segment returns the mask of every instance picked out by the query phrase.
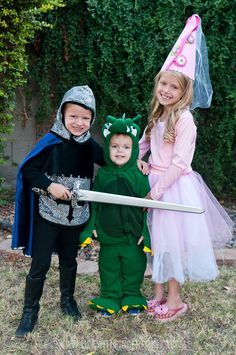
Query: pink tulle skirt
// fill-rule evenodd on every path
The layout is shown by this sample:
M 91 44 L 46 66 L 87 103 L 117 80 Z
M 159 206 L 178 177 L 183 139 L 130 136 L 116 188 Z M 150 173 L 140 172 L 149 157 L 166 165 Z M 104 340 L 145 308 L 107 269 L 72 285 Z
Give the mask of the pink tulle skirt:
M 213 249 L 215 247 L 219 248 L 225 245 L 230 239 L 232 235 L 233 222 L 220 204 L 213 195 L 199 174 L 195 172 L 190 173 L 182 176 L 161 196 L 160 201 L 184 204 L 202 207 L 206 211 L 202 214 L 168 211 L 156 209 L 150 209 L 148 213 L 148 225 L 151 237 L 152 248 L 155 256 L 150 259 L 153 272 L 152 277 L 153 281 L 159 283 L 163 283 L 173 278 L 182 283 L 187 279 L 195 281 L 207 281 L 215 279 L 218 274 L 218 270 Z M 150 173 L 149 178 L 149 182 L 151 187 L 155 185 L 159 177 L 157 174 Z

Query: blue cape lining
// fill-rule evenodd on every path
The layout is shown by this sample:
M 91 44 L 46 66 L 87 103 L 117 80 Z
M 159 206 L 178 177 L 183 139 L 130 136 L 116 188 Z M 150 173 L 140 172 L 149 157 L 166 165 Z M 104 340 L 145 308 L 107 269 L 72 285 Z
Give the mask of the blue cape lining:
M 20 166 L 17 174 L 16 185 L 16 195 L 15 210 L 13 230 L 12 241 L 11 249 L 23 249 L 23 253 L 28 256 L 32 256 L 33 231 L 34 227 L 34 193 L 32 192 L 32 188 L 23 176 L 22 171 L 24 164 L 44 150 L 48 149 L 52 146 L 63 141 L 58 137 L 51 133 L 47 133 L 36 145 L 31 152 L 27 155 L 23 161 Z

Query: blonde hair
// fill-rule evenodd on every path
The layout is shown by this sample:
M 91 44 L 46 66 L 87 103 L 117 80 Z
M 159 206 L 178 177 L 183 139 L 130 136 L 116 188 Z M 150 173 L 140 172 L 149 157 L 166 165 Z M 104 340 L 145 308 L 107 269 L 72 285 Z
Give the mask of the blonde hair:
M 183 74 L 179 72 L 173 71 L 167 71 L 175 77 L 183 92 L 181 99 L 175 103 L 172 109 L 171 115 L 168 117 L 166 126 L 163 137 L 165 141 L 174 142 L 175 140 L 175 126 L 179 118 L 182 111 L 187 107 L 191 105 L 193 93 L 193 85 L 192 80 Z M 152 129 L 158 121 L 164 111 L 164 106 L 158 101 L 156 93 L 157 88 L 161 75 L 166 71 L 160 71 L 155 78 L 155 82 L 154 86 L 153 97 L 150 103 L 150 113 L 146 130 L 145 134 L 147 139 L 150 141 L 151 131 Z

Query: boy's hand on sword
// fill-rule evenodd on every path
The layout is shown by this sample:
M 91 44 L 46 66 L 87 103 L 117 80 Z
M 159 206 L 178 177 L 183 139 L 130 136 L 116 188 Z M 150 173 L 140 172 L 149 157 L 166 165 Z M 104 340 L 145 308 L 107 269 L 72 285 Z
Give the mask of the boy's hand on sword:
M 49 193 L 50 194 L 56 199 L 66 200 L 70 200 L 71 198 L 71 193 L 66 187 L 61 184 L 56 183 L 52 183 L 48 186 L 47 190 Z

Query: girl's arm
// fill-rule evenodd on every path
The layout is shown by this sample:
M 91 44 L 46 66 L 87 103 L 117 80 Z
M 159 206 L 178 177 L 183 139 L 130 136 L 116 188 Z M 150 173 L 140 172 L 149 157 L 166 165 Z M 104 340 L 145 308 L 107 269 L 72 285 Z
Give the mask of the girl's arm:
M 176 130 L 175 128 L 176 136 L 174 146 L 173 155 L 171 164 L 165 173 L 161 175 L 156 185 L 151 189 L 150 196 L 153 200 L 154 199 L 158 200 L 162 195 L 182 174 L 184 170 L 191 167 L 191 163 L 193 158 L 195 146 L 196 138 L 196 127 L 194 123 L 193 118 L 189 111 L 189 114 L 179 119 L 176 125 Z
M 146 140 L 145 131 L 144 131 L 143 135 L 139 142 L 139 159 L 141 159 L 150 149 L 150 142 Z

